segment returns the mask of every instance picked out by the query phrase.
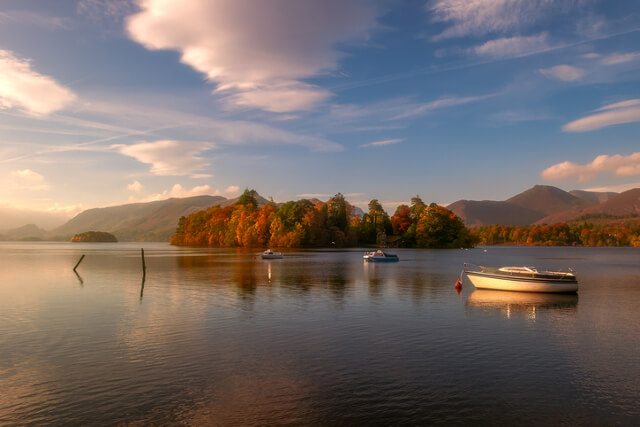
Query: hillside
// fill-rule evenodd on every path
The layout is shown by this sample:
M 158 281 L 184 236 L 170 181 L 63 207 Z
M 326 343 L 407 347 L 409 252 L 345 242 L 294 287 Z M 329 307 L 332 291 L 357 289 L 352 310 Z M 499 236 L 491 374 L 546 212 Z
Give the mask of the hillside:
M 582 209 L 594 205 L 595 203 L 586 199 L 577 197 L 567 192 L 553 186 L 535 185 L 534 187 L 506 200 L 509 204 L 517 205 L 540 213 L 542 217 L 574 209 Z
M 573 190 L 568 193 L 574 196 L 588 201 L 594 204 L 599 204 L 603 203 L 612 198 L 618 195 L 620 193 L 612 192 L 599 192 L 580 190 Z
M 168 241 L 170 236 L 175 230 L 179 218 L 200 210 L 229 201 L 223 197 L 217 196 L 197 196 L 186 198 L 175 198 L 145 203 L 136 203 L 110 207 L 90 209 L 81 213 L 61 226 L 49 232 L 47 237 L 59 240 L 69 240 L 73 235 L 89 230 L 102 230 L 114 234 L 119 240 L 124 241 L 140 240 L 145 241 Z
M 582 217 L 605 215 L 611 217 L 627 217 L 640 215 L 640 188 L 636 188 L 619 194 L 598 205 L 582 209 L 576 209 L 558 213 L 545 217 L 537 221 L 536 224 L 550 224 L 570 221 Z
M 40 211 L 34 211 L 23 209 L 19 209 L 3 206 L 0 200 L 0 234 L 4 234 L 11 230 L 24 226 L 26 224 L 34 224 L 41 228 L 48 229 L 59 226 L 67 221 L 69 216 L 63 213 L 55 213 Z
M 466 225 L 472 227 L 495 224 L 510 225 L 526 225 L 534 223 L 551 215 L 555 215 L 569 211 L 580 212 L 584 209 L 598 204 L 598 200 L 608 200 L 617 193 L 604 193 L 575 190 L 571 193 L 552 186 L 540 185 L 535 186 L 504 201 L 494 201 L 486 200 L 482 201 L 462 200 L 455 202 L 447 207 L 462 218 Z
M 514 205 L 504 201 L 491 201 L 487 200 L 483 201 L 464 200 L 460 200 L 446 207 L 463 219 L 467 226 L 472 227 L 492 224 L 515 225 L 524 225 L 531 224 L 544 216 L 540 213 L 522 206 Z
M 0 236 L 0 240 L 11 241 L 34 241 L 43 240 L 46 235 L 46 231 L 40 228 L 34 224 L 28 224 L 23 226 L 3 232 Z

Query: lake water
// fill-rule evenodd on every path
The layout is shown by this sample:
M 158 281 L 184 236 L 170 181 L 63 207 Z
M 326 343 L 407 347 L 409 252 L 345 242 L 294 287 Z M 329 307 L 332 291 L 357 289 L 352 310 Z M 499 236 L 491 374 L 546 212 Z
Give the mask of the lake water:
M 288 253 L 284 260 L 264 261 L 253 251 L 177 248 L 164 244 L 1 243 L 0 252 L 0 424 L 102 425 L 107 424 L 273 425 L 436 424 L 640 424 L 640 248 L 529 248 L 493 247 L 468 250 L 396 250 L 402 261 L 395 264 L 364 264 L 361 251 L 305 251 Z M 464 261 L 488 265 L 524 265 L 577 270 L 581 289 L 578 295 L 534 295 L 476 290 L 466 281 L 460 296 L 453 287 Z M 143 286 L 139 248 L 144 246 L 148 271 Z M 81 254 L 87 254 L 76 275 L 71 271 Z

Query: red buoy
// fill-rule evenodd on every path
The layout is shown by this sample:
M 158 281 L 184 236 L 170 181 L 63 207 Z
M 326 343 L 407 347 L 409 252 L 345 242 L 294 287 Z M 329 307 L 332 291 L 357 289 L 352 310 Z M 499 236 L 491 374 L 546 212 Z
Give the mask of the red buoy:
M 461 290 L 462 288 L 462 283 L 460 279 L 461 278 L 458 278 L 454 286 L 456 290 Z

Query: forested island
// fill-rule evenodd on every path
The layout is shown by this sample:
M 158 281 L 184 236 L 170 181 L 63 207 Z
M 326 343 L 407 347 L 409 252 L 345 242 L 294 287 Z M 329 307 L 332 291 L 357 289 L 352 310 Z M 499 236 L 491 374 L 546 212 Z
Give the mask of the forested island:
M 355 208 L 339 193 L 326 202 L 303 199 L 278 205 L 272 201 L 258 205 L 256 191 L 247 189 L 234 205 L 223 207 L 214 207 L 196 212 L 186 217 L 181 217 L 175 234 L 171 239 L 171 244 L 181 246 L 230 247 L 275 247 L 290 248 L 313 247 L 351 247 L 373 245 L 387 245 L 426 248 L 452 248 L 471 247 L 474 242 L 473 237 L 460 218 L 447 209 L 434 203 L 427 205 L 417 196 L 411 199 L 411 205 L 399 205 L 393 216 L 389 217 L 378 200 L 371 200 L 366 213 L 358 215 Z
M 75 235 L 71 238 L 71 242 L 118 242 L 117 238 L 112 234 L 107 232 L 97 231 L 89 231 L 81 233 Z

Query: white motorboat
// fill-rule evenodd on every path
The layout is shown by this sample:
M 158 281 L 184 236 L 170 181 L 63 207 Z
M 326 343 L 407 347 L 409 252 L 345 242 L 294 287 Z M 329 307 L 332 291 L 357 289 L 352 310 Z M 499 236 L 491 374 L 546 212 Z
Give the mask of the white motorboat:
M 474 266 L 481 270 L 464 270 L 465 275 L 474 286 L 479 289 L 488 289 L 510 291 L 551 293 L 574 293 L 578 291 L 578 282 L 574 272 L 568 272 L 540 271 L 534 267 L 500 267 L 502 268 L 479 266 Z M 474 264 L 469 264 L 465 263 L 465 266 Z
M 393 254 L 389 254 L 381 250 L 366 253 L 363 257 L 365 261 L 372 262 L 398 262 L 399 260 L 398 256 Z
M 274 252 L 269 249 L 268 249 L 261 254 L 262 259 L 281 259 L 283 258 L 283 254 L 280 252 Z

